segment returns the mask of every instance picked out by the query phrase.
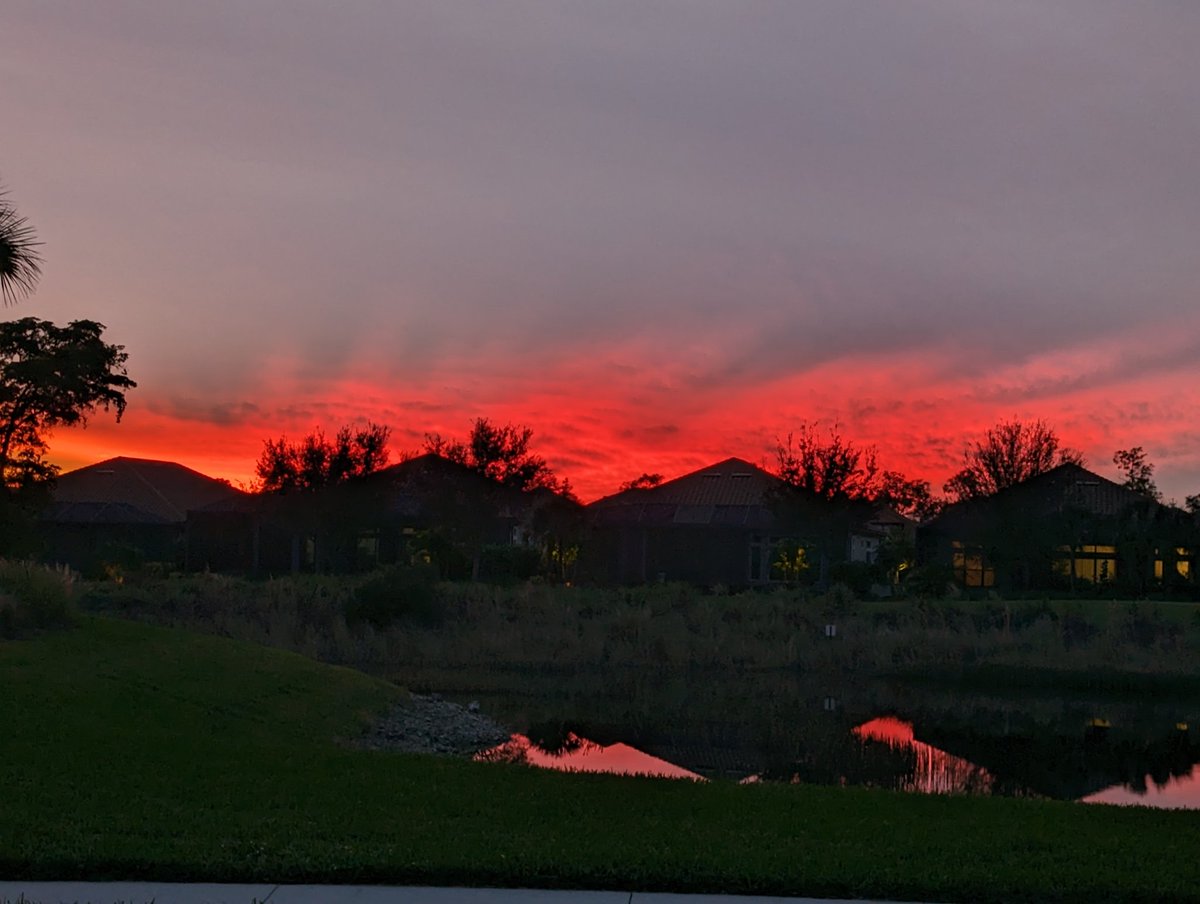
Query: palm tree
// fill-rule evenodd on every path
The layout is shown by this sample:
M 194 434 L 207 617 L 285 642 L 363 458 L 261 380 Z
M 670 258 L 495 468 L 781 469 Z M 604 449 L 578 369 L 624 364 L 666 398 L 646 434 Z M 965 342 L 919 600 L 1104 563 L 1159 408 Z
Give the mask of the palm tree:
M 37 249 L 41 243 L 37 241 L 35 231 L 25 218 L 21 217 L 8 199 L 7 193 L 0 187 L 0 298 L 5 306 L 15 304 L 33 291 L 40 276 L 42 259 Z

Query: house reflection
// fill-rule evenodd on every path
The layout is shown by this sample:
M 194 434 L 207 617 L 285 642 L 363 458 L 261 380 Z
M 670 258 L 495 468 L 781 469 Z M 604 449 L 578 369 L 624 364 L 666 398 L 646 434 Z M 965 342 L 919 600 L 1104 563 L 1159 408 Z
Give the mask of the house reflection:
M 995 781 L 988 771 L 970 762 L 915 738 L 912 724 L 892 717 L 880 717 L 861 724 L 852 730 L 853 735 L 863 741 L 883 744 L 892 749 L 910 751 L 914 757 L 910 774 L 898 777 L 893 787 L 901 790 L 935 794 L 989 794 Z
M 1160 783 L 1154 776 L 1143 776 L 1140 781 L 1114 785 L 1082 798 L 1082 802 L 1122 805 L 1135 805 L 1169 809 L 1200 809 L 1200 777 L 1190 771 L 1188 775 L 1170 776 Z
M 525 735 L 515 734 L 506 742 L 476 755 L 475 760 L 491 762 L 514 762 L 563 771 L 574 772 L 604 773 L 706 781 L 703 776 L 620 742 L 602 745 L 570 733 L 562 744 L 550 751 L 536 745 Z
M 713 703 L 708 699 L 693 701 L 698 710 L 658 708 L 678 715 L 674 721 L 635 725 L 602 718 L 515 717 L 512 724 L 528 725 L 526 732 L 479 756 L 482 760 L 519 762 L 565 771 L 635 774 L 681 778 L 855 786 L 931 794 L 965 794 L 1200 808 L 1200 773 L 1192 777 L 1200 752 L 1188 727 L 1200 722 L 1200 715 L 1189 702 L 1097 701 L 1055 698 L 1011 700 L 946 694 L 946 701 L 928 693 L 921 699 L 904 690 L 905 699 L 871 700 L 863 705 L 826 711 L 816 693 L 804 698 L 805 706 L 778 705 L 749 719 L 744 688 L 736 700 L 744 705 L 723 720 L 712 717 Z

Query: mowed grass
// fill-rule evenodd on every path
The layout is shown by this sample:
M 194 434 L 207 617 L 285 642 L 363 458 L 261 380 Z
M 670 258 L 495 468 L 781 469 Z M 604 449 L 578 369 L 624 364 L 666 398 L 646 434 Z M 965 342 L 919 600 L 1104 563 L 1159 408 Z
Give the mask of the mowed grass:
M 856 896 L 935 901 L 1200 901 L 1200 814 L 1025 801 L 909 796 L 855 789 L 679 782 L 606 776 L 574 776 L 510 766 L 355 750 L 346 744 L 374 714 L 405 698 L 403 691 L 357 672 L 321 665 L 291 653 L 181 631 L 91 617 L 74 629 L 0 644 L 0 875 L 12 879 L 118 879 L 483 885 Z

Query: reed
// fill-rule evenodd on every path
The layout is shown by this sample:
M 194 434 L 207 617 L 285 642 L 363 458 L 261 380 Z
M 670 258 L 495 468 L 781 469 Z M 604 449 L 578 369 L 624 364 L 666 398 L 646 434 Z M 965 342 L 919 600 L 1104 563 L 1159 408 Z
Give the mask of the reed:
M 351 665 L 380 674 L 417 674 L 433 668 L 478 672 L 516 670 L 546 673 L 633 668 L 657 675 L 697 669 L 761 670 L 974 680 L 1024 673 L 1050 683 L 1072 674 L 1078 680 L 1120 684 L 1150 678 L 1187 684 L 1200 670 L 1200 608 L 1182 604 L 1120 601 L 858 601 L 841 589 L 818 595 L 784 588 L 764 592 L 714 593 L 677 583 L 633 588 L 564 587 L 532 583 L 503 587 L 480 584 L 433 583 L 424 575 L 379 573 L 352 577 L 301 576 L 259 582 L 208 574 L 152 580 L 139 584 L 89 584 L 81 598 L 88 610 L 227 636 L 299 652 L 322 661 Z

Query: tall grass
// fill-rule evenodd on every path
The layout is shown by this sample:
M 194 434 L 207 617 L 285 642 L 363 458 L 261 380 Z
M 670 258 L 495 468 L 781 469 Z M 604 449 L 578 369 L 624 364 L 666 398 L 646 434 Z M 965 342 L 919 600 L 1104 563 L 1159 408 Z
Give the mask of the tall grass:
M 73 601 L 74 580 L 70 570 L 49 567 L 26 561 L 0 560 L 0 638 L 10 639 L 37 631 L 67 626 L 72 623 L 74 610 Z
M 787 589 L 729 594 L 670 584 L 627 589 L 573 588 L 530 583 L 513 587 L 423 582 L 413 574 L 351 577 L 303 576 L 256 582 L 222 576 L 200 575 L 122 585 L 91 584 L 82 599 L 86 608 L 253 641 L 380 673 L 417 674 L 427 669 L 480 671 L 514 669 L 548 674 L 628 667 L 653 675 L 704 669 L 955 676 L 977 671 L 1034 669 L 1091 674 L 1118 672 L 1185 679 L 1200 672 L 1200 608 L 1143 602 L 857 601 L 841 590 L 818 596 Z

